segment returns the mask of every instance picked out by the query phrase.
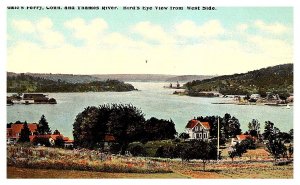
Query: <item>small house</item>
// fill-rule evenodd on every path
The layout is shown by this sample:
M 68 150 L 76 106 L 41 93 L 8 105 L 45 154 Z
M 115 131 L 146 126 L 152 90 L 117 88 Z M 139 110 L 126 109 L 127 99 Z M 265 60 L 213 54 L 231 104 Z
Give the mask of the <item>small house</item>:
M 209 122 L 200 122 L 199 120 L 193 119 L 187 123 L 186 127 L 186 133 L 189 134 L 189 139 L 208 140 L 210 136 L 210 127 Z
M 236 135 L 236 137 L 234 138 L 232 138 L 231 142 L 231 146 L 235 146 L 237 142 L 238 143 L 239 143 L 244 140 L 248 138 L 253 139 L 255 143 L 257 140 L 257 138 L 252 136 L 248 134 L 242 134 L 240 135 Z
M 115 137 L 111 134 L 105 134 L 104 139 L 104 150 L 109 150 L 111 145 L 115 142 Z
M 23 129 L 23 123 L 13 123 L 13 125 L 12 123 L 8 129 L 7 127 L 7 144 L 13 144 L 17 142 L 20 137 L 21 130 Z M 30 137 L 31 139 L 31 135 L 32 137 L 34 133 L 37 129 L 37 124 L 35 123 L 30 123 L 29 122 L 28 127 L 31 133 Z

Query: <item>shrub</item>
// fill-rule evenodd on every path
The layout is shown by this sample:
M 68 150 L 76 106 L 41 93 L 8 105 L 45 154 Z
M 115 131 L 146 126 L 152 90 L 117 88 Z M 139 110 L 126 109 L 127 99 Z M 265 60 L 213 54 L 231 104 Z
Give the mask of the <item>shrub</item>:
M 130 144 L 127 150 L 134 156 L 146 156 L 146 151 L 143 145 L 138 143 L 132 143 L 134 144 Z
M 39 137 L 37 136 L 33 138 L 32 143 L 35 145 L 39 145 L 37 144 L 48 146 L 50 146 L 49 138 L 51 137 Z

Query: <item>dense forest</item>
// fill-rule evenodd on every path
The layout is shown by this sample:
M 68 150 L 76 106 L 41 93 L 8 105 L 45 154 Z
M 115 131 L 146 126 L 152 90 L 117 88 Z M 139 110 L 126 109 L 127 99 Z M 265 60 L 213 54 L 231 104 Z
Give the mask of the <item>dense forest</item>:
M 229 75 L 220 76 L 209 79 L 201 80 L 202 81 L 196 80 L 189 82 L 184 85 L 188 91 L 188 95 L 193 96 L 197 96 L 198 93 L 202 91 L 217 91 L 223 94 L 239 95 L 244 94 L 250 94 L 257 93 L 265 96 L 267 92 L 278 94 L 282 96 L 287 96 L 291 93 L 293 93 L 293 64 L 284 64 L 271 67 L 264 68 L 257 70 L 252 71 L 245 73 Z
M 117 92 L 137 90 L 131 85 L 117 80 L 111 80 L 107 79 L 106 81 L 96 81 L 85 83 L 71 83 L 60 80 L 56 81 L 28 75 L 22 74 L 16 75 L 7 75 L 7 92 L 27 93 L 34 92 L 91 92 L 115 91 Z

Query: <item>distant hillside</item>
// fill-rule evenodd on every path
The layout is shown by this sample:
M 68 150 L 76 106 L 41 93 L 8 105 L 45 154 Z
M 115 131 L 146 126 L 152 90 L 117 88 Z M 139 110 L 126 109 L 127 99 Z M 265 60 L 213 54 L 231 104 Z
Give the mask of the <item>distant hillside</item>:
M 182 82 L 186 82 L 194 80 L 201 80 L 211 78 L 215 76 L 201 75 L 187 75 L 179 76 L 175 75 L 153 74 L 104 74 L 82 75 L 67 74 L 35 73 L 25 73 L 25 75 L 27 75 L 55 81 L 64 81 L 70 83 L 86 83 L 96 81 L 106 81 L 107 79 L 124 81 L 125 82 L 175 82 L 177 81 Z M 18 74 L 10 72 L 7 73 L 8 76 L 14 76 L 18 75 Z
M 165 81 L 170 82 L 177 82 L 175 81 L 184 82 L 188 82 L 194 80 L 199 80 L 210 79 L 214 77 L 215 77 L 217 76 L 203 75 L 183 75 L 181 76 L 177 76 L 170 78 L 169 78 Z
M 99 78 L 88 75 L 82 75 L 64 74 L 60 74 L 42 73 L 24 73 L 24 75 L 26 75 L 41 78 L 48 80 L 57 81 L 63 81 L 69 83 L 86 83 L 95 81 L 99 81 L 101 79 L 97 79 Z M 21 75 L 17 73 L 8 72 L 7 75 L 9 77 Z M 107 78 L 102 80 L 107 80 Z
M 92 75 L 92 76 L 102 80 L 105 79 L 114 79 L 123 81 L 128 82 L 164 82 L 168 79 L 173 77 L 177 77 L 175 75 L 171 75 L 155 74 L 100 74 L 98 75 Z
M 196 80 L 189 82 L 184 85 L 188 91 L 188 95 L 193 96 L 197 96 L 198 93 L 202 91 L 218 91 L 223 94 L 236 94 L 234 95 L 243 94 L 247 94 L 258 93 L 264 96 L 268 92 L 277 93 L 283 96 L 287 96 L 289 93 L 293 93 L 293 64 L 284 64 L 271 67 L 263 68 L 259 70 L 250 71 L 246 73 L 229 75 L 220 76 L 209 79 L 201 80 Z
M 117 80 L 94 81 L 83 83 L 71 83 L 63 81 L 59 78 L 57 81 L 29 75 L 24 74 L 8 73 L 7 76 L 7 92 L 25 93 L 26 92 L 90 92 L 115 91 L 119 92 L 124 91 L 131 91 L 136 89 L 130 84 L 125 83 Z M 82 81 L 81 79 L 77 81 Z

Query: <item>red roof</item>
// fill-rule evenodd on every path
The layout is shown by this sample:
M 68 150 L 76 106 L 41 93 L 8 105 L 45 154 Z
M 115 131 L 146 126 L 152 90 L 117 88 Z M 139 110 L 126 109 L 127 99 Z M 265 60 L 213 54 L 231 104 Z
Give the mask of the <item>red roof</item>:
M 200 123 L 204 128 L 209 129 L 210 129 L 210 127 L 209 122 L 200 122 L 199 120 L 193 119 L 191 120 L 190 120 L 186 126 L 186 128 L 190 128 L 191 129 L 195 127 L 196 125 Z
M 31 132 L 35 132 L 37 129 L 37 124 L 35 123 L 30 123 L 32 124 L 28 124 L 29 129 Z
M 13 124 L 12 123 L 11 128 L 7 128 L 7 132 L 9 133 L 8 137 L 17 137 L 20 133 L 23 128 L 23 124 Z M 31 132 L 35 132 L 37 128 L 37 124 L 35 123 L 30 123 L 32 124 L 28 124 L 28 127 Z
M 104 141 L 108 142 L 113 141 L 115 141 L 115 139 L 113 135 L 111 134 L 106 134 L 104 140 Z
M 57 137 L 62 137 L 64 142 L 67 143 L 71 143 L 75 142 L 73 140 L 69 140 L 69 139 L 68 137 L 64 137 L 61 133 L 60 135 L 55 134 L 57 135 L 51 134 L 48 134 L 44 135 L 33 135 L 29 136 L 31 142 L 35 137 L 40 138 L 52 138 L 55 142 L 57 139 Z
M 35 135 L 30 135 L 29 138 L 31 143 L 33 140 L 36 136 L 37 135 Z
M 195 127 L 199 122 L 199 121 L 195 119 L 191 119 L 193 120 L 190 120 L 186 126 L 186 128 L 190 128 L 191 129 Z
M 204 128 L 205 127 L 206 129 L 210 129 L 210 125 L 209 122 L 200 122 Z
M 236 135 L 237 139 L 241 141 L 246 139 L 247 138 L 252 138 L 251 135 L 248 135 L 242 134 L 240 135 Z
M 23 124 L 13 124 L 12 123 L 11 128 L 7 128 L 7 137 L 10 138 L 14 138 L 18 139 L 20 137 L 20 133 L 23 128 Z M 51 138 L 56 141 L 57 137 L 62 137 L 65 143 L 66 142 L 70 143 L 74 141 L 69 139 L 68 137 L 65 137 L 61 134 L 55 134 L 57 135 L 51 134 L 48 134 L 44 135 L 30 135 L 29 138 L 31 142 L 35 137 L 44 138 Z M 30 123 L 29 122 L 28 127 L 31 132 L 35 132 L 37 129 L 38 125 L 35 123 Z M 110 140 L 114 139 L 114 137 L 112 136 L 107 138 Z

